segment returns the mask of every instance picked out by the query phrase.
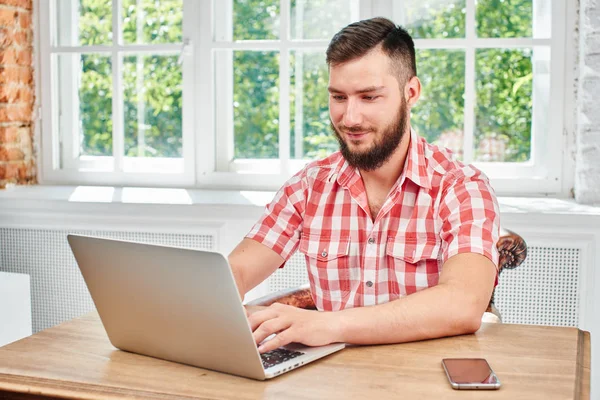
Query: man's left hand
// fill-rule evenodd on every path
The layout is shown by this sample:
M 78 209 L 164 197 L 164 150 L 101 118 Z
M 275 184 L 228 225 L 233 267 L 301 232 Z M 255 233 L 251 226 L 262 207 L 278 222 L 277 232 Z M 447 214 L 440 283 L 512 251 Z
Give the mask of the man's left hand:
M 259 346 L 258 351 L 262 353 L 270 351 L 293 342 L 300 343 L 310 346 L 320 346 L 340 341 L 340 328 L 336 313 L 332 312 L 322 312 L 311 310 L 306 310 L 277 303 L 275 303 L 265 309 L 254 313 L 249 316 L 249 320 L 256 343 L 260 343 L 272 334 L 277 335 Z

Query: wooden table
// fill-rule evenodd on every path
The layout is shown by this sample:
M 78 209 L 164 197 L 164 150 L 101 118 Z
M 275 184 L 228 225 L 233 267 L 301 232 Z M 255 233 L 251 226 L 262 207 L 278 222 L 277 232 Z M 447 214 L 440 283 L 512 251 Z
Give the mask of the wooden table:
M 0 348 L 0 398 L 32 399 L 43 398 L 111 399 L 120 398 L 164 399 L 395 399 L 458 398 L 463 399 L 589 399 L 590 349 L 589 333 L 573 328 L 566 328 L 503 324 L 484 324 L 476 334 L 450 338 L 395 345 L 355 347 L 347 349 L 269 381 L 261 382 L 120 351 L 111 346 L 97 315 L 92 313 Z M 450 388 L 440 362 L 443 357 L 485 357 L 504 384 L 499 391 L 457 391 Z

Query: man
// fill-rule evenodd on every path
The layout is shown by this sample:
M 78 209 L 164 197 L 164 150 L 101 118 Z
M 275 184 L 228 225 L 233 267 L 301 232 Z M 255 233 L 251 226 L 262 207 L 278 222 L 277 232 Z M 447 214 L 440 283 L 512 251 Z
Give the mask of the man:
M 228 257 L 242 296 L 273 273 L 297 250 L 305 254 L 313 299 L 319 311 L 305 310 L 278 304 L 250 314 L 249 319 L 257 344 L 274 333 L 274 338 L 263 343 L 258 351 L 267 352 L 292 341 L 314 346 L 337 342 L 360 344 L 394 343 L 470 333 L 478 329 L 491 296 L 497 274 L 498 256 L 496 246 L 499 234 L 499 215 L 497 203 L 487 178 L 479 170 L 453 160 L 448 151 L 429 144 L 409 128 L 410 111 L 420 97 L 421 85 L 416 75 L 414 43 L 408 33 L 387 19 L 377 18 L 351 24 L 334 36 L 327 50 L 329 73 L 329 102 L 331 126 L 340 144 L 340 151 L 323 160 L 310 163 L 281 188 L 259 222 Z

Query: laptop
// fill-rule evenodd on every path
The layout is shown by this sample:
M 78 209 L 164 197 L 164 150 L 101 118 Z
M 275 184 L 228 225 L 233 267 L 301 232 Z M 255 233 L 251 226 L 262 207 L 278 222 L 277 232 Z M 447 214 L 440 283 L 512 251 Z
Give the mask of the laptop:
M 343 343 L 317 347 L 310 347 L 294 343 L 265 354 L 259 354 L 227 259 L 219 253 L 75 235 L 68 235 L 68 241 L 110 341 L 116 348 L 130 352 L 259 380 L 272 378 L 330 354 L 346 347 Z

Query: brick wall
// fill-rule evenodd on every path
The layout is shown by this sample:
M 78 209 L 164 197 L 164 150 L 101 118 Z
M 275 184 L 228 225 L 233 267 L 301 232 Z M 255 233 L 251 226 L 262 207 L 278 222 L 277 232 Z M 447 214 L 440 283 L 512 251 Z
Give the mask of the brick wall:
M 0 0 L 0 189 L 10 183 L 25 184 L 36 182 L 36 172 L 33 148 L 33 123 L 34 87 L 32 59 L 32 43 L 33 39 L 32 24 L 32 0 Z

